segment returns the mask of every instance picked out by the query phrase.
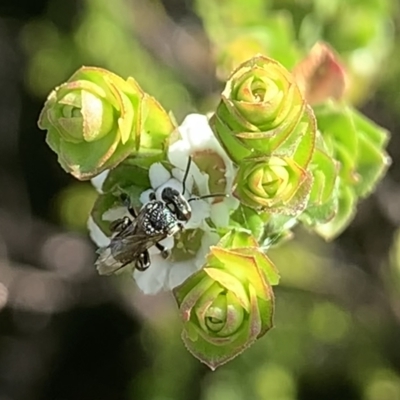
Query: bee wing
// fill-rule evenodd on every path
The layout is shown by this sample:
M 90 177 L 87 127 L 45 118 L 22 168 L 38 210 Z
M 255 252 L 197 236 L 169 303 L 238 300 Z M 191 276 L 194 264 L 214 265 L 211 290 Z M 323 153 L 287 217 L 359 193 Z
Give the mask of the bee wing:
M 121 235 L 117 238 L 111 241 L 110 245 L 99 249 L 98 252 L 99 256 L 95 264 L 100 275 L 110 275 L 127 266 L 131 266 L 145 250 L 146 251 L 156 243 L 164 238 L 164 235 L 154 236 L 149 236 L 141 232 L 132 232 L 128 235 Z
M 98 258 L 95 263 L 96 269 L 100 275 L 110 275 L 116 272 L 124 267 L 124 264 L 120 261 L 116 260 L 112 254 L 111 247 L 107 245 L 107 247 L 98 248 L 97 253 L 99 254 Z

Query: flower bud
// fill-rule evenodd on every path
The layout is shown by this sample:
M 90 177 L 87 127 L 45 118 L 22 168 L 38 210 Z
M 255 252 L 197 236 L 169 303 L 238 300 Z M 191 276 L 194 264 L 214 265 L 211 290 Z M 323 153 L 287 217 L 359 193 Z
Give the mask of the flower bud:
M 174 128 L 173 124 L 167 114 L 155 99 L 145 94 L 133 79 L 124 80 L 118 76 L 104 69 L 92 67 L 82 67 L 65 83 L 61 85 L 51 92 L 41 113 L 38 123 L 39 127 L 47 130 L 47 143 L 57 154 L 61 166 L 77 178 L 83 180 L 89 179 L 106 169 L 114 167 L 131 154 L 152 155 L 156 152 L 162 152 L 167 138 Z
M 236 178 L 234 194 L 242 203 L 253 208 L 265 211 L 294 215 L 305 208 L 311 181 L 311 174 L 295 162 L 292 158 L 272 156 L 251 160 L 243 161 L 239 167 L 238 173 Z
M 212 246 L 204 268 L 190 277 L 180 286 L 173 291 L 178 303 L 184 324 L 183 339 L 186 345 L 193 355 L 213 369 L 235 357 L 256 340 L 265 334 L 273 326 L 274 299 L 271 285 L 276 285 L 279 280 L 279 276 L 273 264 L 261 250 L 254 238 L 247 233 L 233 230 L 221 239 L 217 246 Z
M 270 154 L 286 141 L 294 130 L 301 119 L 304 111 L 305 103 L 300 91 L 291 73 L 275 60 L 259 55 L 240 65 L 231 75 L 221 96 L 221 101 L 215 113 L 210 122 L 218 138 L 233 161 L 237 163 L 245 157 Z
M 307 56 L 296 65 L 293 71 L 296 81 L 308 103 L 313 105 L 321 103 L 331 98 L 338 100 L 343 98 L 346 88 L 346 83 L 347 79 L 345 69 L 338 56 L 330 46 L 322 42 L 317 42 L 312 48 Z

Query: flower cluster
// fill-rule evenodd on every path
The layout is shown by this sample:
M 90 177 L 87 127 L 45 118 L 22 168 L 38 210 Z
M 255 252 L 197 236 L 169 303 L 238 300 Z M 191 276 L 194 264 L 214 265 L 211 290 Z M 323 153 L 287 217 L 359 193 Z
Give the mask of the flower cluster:
M 144 293 L 153 294 L 163 290 L 172 290 L 178 305 L 184 328 L 182 337 L 190 352 L 213 369 L 236 356 L 273 327 L 274 301 L 272 286 L 278 284 L 279 274 L 265 253 L 269 247 L 289 237 L 293 226 L 302 223 L 328 240 L 338 235 L 352 219 L 358 198 L 369 194 L 383 175 L 388 164 L 388 158 L 384 150 L 387 139 L 386 132 L 340 101 L 345 85 L 344 70 L 336 56 L 327 46 L 319 45 L 291 73 L 277 61 L 258 55 L 238 66 L 228 79 L 215 112 L 210 115 L 191 114 L 176 128 L 166 111 L 131 78 L 125 80 L 105 70 L 84 67 L 51 93 L 40 117 L 39 126 L 48 130 L 47 140 L 63 168 L 79 179 L 91 179 L 99 194 L 88 221 L 91 238 L 99 247 L 99 257 L 96 263 L 100 275 L 128 270 Z M 321 67 L 327 74 L 317 73 Z
M 98 190 L 104 192 L 99 198 L 98 204 L 94 210 L 102 209 L 101 213 L 94 213 L 88 224 L 92 238 L 99 247 L 108 246 L 110 240 L 106 235 L 110 235 L 104 223 L 116 220 L 127 215 L 126 207 L 119 205 L 115 188 L 111 182 L 117 180 L 119 189 L 140 201 L 140 206 L 149 202 L 152 195 L 158 200 L 162 200 L 161 194 L 165 187 L 175 188 L 179 193 L 183 193 L 183 180 L 189 157 L 192 161 L 185 183 L 185 199 L 204 196 L 214 193 L 227 194 L 231 192 L 236 169 L 214 136 L 208 123 L 207 117 L 199 114 L 191 114 L 186 117 L 182 124 L 178 127 L 179 139 L 169 147 L 167 155 L 168 165 L 164 166 L 161 162 L 152 164 L 148 170 L 149 185 L 143 184 L 138 173 L 123 164 L 109 173 L 101 185 L 97 185 Z M 232 197 L 219 197 L 221 198 L 201 199 L 191 202 L 191 217 L 185 225 L 185 230 L 173 236 L 160 241 L 171 253 L 167 260 L 153 245 L 149 250 L 151 262 L 154 267 L 144 271 L 133 270 L 133 275 L 139 287 L 144 293 L 153 294 L 163 290 L 171 290 L 180 284 L 202 266 L 211 245 L 216 244 L 220 237 L 216 230 L 228 226 L 231 211 L 238 207 L 238 201 Z M 124 182 L 116 176 L 120 174 L 122 169 L 130 181 Z M 110 197 L 114 197 L 113 206 L 108 208 Z M 107 203 L 103 209 L 103 203 Z
M 318 129 L 314 111 L 306 101 L 301 88 L 298 84 L 300 74 L 292 74 L 276 61 L 263 56 L 256 56 L 238 67 L 233 73 L 221 95 L 221 101 L 211 121 L 215 134 L 227 152 L 237 165 L 238 171 L 234 184 L 234 194 L 241 202 L 241 212 L 232 216 L 234 220 L 250 229 L 264 245 L 268 245 L 285 236 L 288 231 L 304 213 L 313 210 L 314 222 L 327 223 L 337 211 L 337 195 L 338 165 L 328 152 L 325 143 Z M 251 225 L 247 223 L 251 218 L 242 218 L 243 213 L 252 214 Z

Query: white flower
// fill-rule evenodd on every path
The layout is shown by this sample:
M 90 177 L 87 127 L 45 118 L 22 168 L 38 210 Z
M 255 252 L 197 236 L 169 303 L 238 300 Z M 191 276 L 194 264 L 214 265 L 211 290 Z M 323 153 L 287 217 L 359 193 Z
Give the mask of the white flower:
M 87 226 L 89 231 L 89 235 L 93 242 L 99 247 L 103 247 L 107 246 L 110 242 L 110 238 L 108 238 L 94 221 L 92 217 L 93 216 L 89 216 L 87 223 Z
M 216 227 L 228 226 L 230 212 L 238 206 L 239 202 L 231 196 L 218 203 L 212 205 L 212 199 L 206 200 L 198 200 L 190 202 L 192 214 L 190 219 L 185 225 L 185 229 L 200 229 L 204 231 L 199 249 L 192 259 L 179 262 L 173 262 L 163 258 L 158 250 L 154 247 L 150 248 L 151 267 L 143 272 L 135 270 L 133 275 L 140 289 L 145 293 L 151 294 L 164 290 L 170 290 L 179 285 L 191 275 L 202 267 L 210 247 L 218 242 L 219 237 L 208 224 L 205 220 L 210 219 Z M 172 187 L 183 193 L 183 180 L 190 156 L 197 152 L 211 151 L 221 157 L 225 165 L 226 193 L 230 194 L 235 173 L 233 164 L 215 137 L 210 127 L 206 116 L 198 114 L 189 114 L 178 129 L 181 139 L 172 144 L 168 151 L 168 157 L 172 165 L 176 167 L 172 169 L 171 173 L 160 163 L 153 164 L 149 170 L 149 176 L 152 188 L 142 193 L 139 200 L 144 204 L 150 200 L 150 194 L 154 192 L 157 199 L 161 199 L 161 193 L 165 187 Z M 208 184 L 209 176 L 200 170 L 198 166 L 192 162 L 185 184 L 185 197 L 189 199 L 194 186 L 198 189 L 199 197 L 210 194 Z M 167 238 L 170 240 L 164 244 L 167 249 L 174 248 L 174 238 Z
M 225 194 L 231 194 L 235 171 L 233 164 L 215 137 L 210 127 L 206 115 L 192 114 L 186 117 L 182 124 L 178 129 L 181 139 L 172 144 L 168 151 L 168 158 L 173 167 L 170 173 L 161 163 L 154 163 L 149 169 L 149 177 L 151 188 L 141 193 L 140 198 L 141 203 L 145 204 L 150 201 L 150 197 L 153 193 L 158 200 L 162 200 L 161 193 L 165 187 L 171 187 L 183 194 L 183 183 L 185 183 L 185 191 L 184 196 L 188 199 L 195 199 L 190 201 L 191 213 L 191 218 L 185 225 L 185 229 L 199 229 L 203 231 L 197 252 L 191 258 L 178 262 L 163 258 L 159 250 L 154 246 L 149 249 L 151 265 L 146 271 L 134 270 L 133 275 L 139 288 L 146 294 L 154 294 L 162 290 L 171 290 L 182 283 L 205 264 L 205 259 L 210 247 L 218 242 L 219 236 L 215 231 L 215 227 L 223 227 L 228 225 L 230 212 L 238 206 L 239 202 L 231 196 L 225 198 L 221 201 L 214 203 L 212 198 L 202 200 L 196 198 L 210 194 L 209 183 L 209 175 L 199 169 L 195 162 L 191 163 L 189 172 L 185 182 L 183 181 L 189 158 L 197 154 L 205 154 L 209 153 L 217 154 L 225 167 L 219 171 L 220 175 L 224 171 Z M 99 245 L 104 246 L 107 238 L 94 223 L 90 218 L 88 224 L 92 239 Z M 112 209 L 103 214 L 102 219 L 113 221 L 126 215 L 127 210 L 121 207 Z M 176 246 L 183 246 L 183 242 L 177 242 L 175 237 L 169 237 L 160 242 L 166 249 L 172 249 Z M 197 196 L 191 194 L 195 188 Z M 221 162 L 216 167 L 221 168 Z
M 197 114 L 189 114 L 184 120 L 178 129 L 181 136 L 181 140 L 179 140 L 170 146 L 168 153 L 169 161 L 183 172 L 186 168 L 188 157 L 197 152 L 211 151 L 219 155 L 225 164 L 226 193 L 230 194 L 236 172 L 232 162 L 214 135 L 205 115 Z M 230 211 L 237 208 L 239 204 L 238 200 L 232 196 L 226 198 L 221 202 L 212 205 L 211 214 L 211 221 L 218 227 L 222 227 L 228 225 Z M 208 184 L 207 187 L 198 187 L 201 194 L 208 194 Z M 199 181 L 201 173 L 195 165 L 195 176 Z
M 205 262 L 205 258 L 209 250 L 210 246 L 214 245 L 218 242 L 219 238 L 218 234 L 211 232 L 205 232 L 201 243 L 201 247 L 193 258 L 185 261 L 173 262 L 163 258 L 158 250 L 153 246 L 149 251 L 152 265 L 145 271 L 134 270 L 133 275 L 139 288 L 146 294 L 155 294 L 164 290 L 171 290 L 178 286 L 194 273 L 200 269 Z M 173 244 L 173 238 L 168 238 L 160 243 L 170 249 Z
M 92 178 L 91 181 L 92 184 L 101 195 L 103 193 L 102 188 L 103 184 L 107 177 L 109 173 L 109 170 L 106 170 L 104 171 L 98 175 Z

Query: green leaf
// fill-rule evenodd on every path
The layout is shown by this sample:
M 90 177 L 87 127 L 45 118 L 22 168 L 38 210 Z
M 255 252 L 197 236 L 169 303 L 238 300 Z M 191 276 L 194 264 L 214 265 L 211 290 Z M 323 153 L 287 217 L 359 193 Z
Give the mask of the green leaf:
M 199 326 L 202 330 L 202 331 L 207 332 L 209 329 L 207 325 L 207 320 L 206 315 L 210 307 L 224 291 L 224 289 L 218 282 L 214 281 L 212 285 L 202 293 L 200 297 L 196 299 L 196 306 L 193 310 L 197 319 Z M 189 298 L 195 292 L 197 298 L 197 289 L 190 292 Z M 211 336 L 214 336 L 215 332 L 214 330 L 210 330 Z M 186 302 L 182 304 L 185 306 Z M 204 281 L 208 281 L 205 278 Z M 210 280 L 211 282 L 214 280 Z M 192 301 L 189 302 L 192 303 Z
M 266 299 L 270 297 L 269 283 L 264 281 L 260 272 L 260 268 L 257 263 L 257 259 L 253 251 L 247 251 L 247 248 L 225 249 L 218 247 L 212 247 L 211 254 L 208 258 L 207 266 L 208 265 L 218 268 L 225 269 L 229 267 L 230 274 L 235 277 L 245 286 L 247 282 L 255 288 L 258 296 Z
M 239 250 L 243 254 L 252 255 L 255 259 L 257 266 L 262 270 L 265 275 L 265 286 L 267 287 L 270 285 L 278 285 L 279 283 L 280 277 L 279 273 L 277 269 L 270 259 L 258 248 L 245 248 Z
M 151 187 L 148 173 L 148 169 L 143 168 L 135 165 L 130 164 L 127 162 L 123 162 L 117 166 L 117 167 L 110 171 L 105 180 L 102 188 L 103 192 L 112 192 L 119 188 L 126 188 L 132 186 L 136 186 L 141 187 L 143 191 Z
M 345 230 L 345 228 L 349 225 L 355 214 L 356 200 L 356 196 L 353 190 L 350 187 L 344 186 L 340 188 L 338 199 L 338 211 L 334 218 L 331 219 L 328 223 L 316 225 L 314 229 L 321 237 L 328 241 L 332 240 Z
M 162 148 L 165 144 L 165 140 L 176 128 L 174 121 L 171 117 L 153 96 L 145 95 L 143 102 L 144 128 L 144 140 L 144 146 L 152 148 Z
M 70 143 L 60 139 L 59 155 L 68 167 L 68 171 L 77 178 L 81 180 L 86 180 L 91 178 L 101 172 L 105 168 L 102 168 L 108 159 L 109 152 L 113 153 L 118 145 L 117 132 L 115 131 L 94 142 Z
M 207 276 L 203 270 L 201 270 L 196 273 L 190 276 L 190 282 L 186 281 L 177 287 L 173 289 L 173 293 L 178 305 L 181 309 L 182 315 L 184 321 L 189 320 L 190 314 L 190 310 L 196 302 L 201 296 L 213 283 L 213 281 L 209 279 L 205 279 Z M 193 288 L 196 288 L 195 292 L 191 292 Z M 185 303 L 185 307 L 181 306 Z
M 249 312 L 250 308 L 249 299 L 243 284 L 239 281 L 236 277 L 229 273 L 217 268 L 207 267 L 203 269 L 207 275 L 213 280 L 219 283 L 223 289 L 225 289 L 235 294 L 237 300 L 244 309 Z
M 360 176 L 359 182 L 356 184 L 355 188 L 356 192 L 359 196 L 364 197 L 371 193 L 374 189 L 376 184 L 384 175 L 390 163 L 390 159 L 385 152 L 379 150 L 371 141 L 367 140 L 365 136 L 360 136 L 359 139 L 358 167 L 357 171 Z
M 224 123 L 216 113 L 210 118 L 210 125 L 213 130 L 216 137 L 227 152 L 231 158 L 233 162 L 238 163 L 244 158 L 251 155 L 251 149 L 246 148 L 237 138 L 235 138 L 231 131 Z
M 307 225 L 312 226 L 319 224 L 327 223 L 335 217 L 338 211 L 339 204 L 337 194 L 335 190 L 330 199 L 326 202 L 320 205 L 314 205 L 308 206 L 304 213 L 300 217 L 301 221 Z
M 385 129 L 379 126 L 355 109 L 351 109 L 351 115 L 358 133 L 366 137 L 377 146 L 381 148 L 385 147 L 389 140 L 390 136 L 389 132 Z
M 231 216 L 231 220 L 240 227 L 250 230 L 254 237 L 258 240 L 261 236 L 263 234 L 265 221 L 268 219 L 268 215 L 265 213 L 257 211 L 251 208 L 241 204 L 235 211 Z M 238 246 L 229 246 L 232 247 L 244 247 L 247 245 L 240 245 Z M 227 247 L 228 246 L 220 245 L 223 247 Z
M 311 107 L 307 106 L 301 122 L 300 121 L 300 126 L 304 126 L 302 128 L 304 134 L 301 135 L 301 139 L 299 143 L 293 156 L 294 161 L 305 169 L 310 162 L 313 156 L 316 138 L 316 122 L 314 114 Z
M 122 206 L 118 199 L 111 193 L 105 193 L 107 194 L 102 194 L 98 196 L 92 209 L 91 214 L 93 219 L 96 224 L 106 236 L 110 236 L 111 232 L 109 228 L 110 222 L 102 219 L 103 214 L 110 209 L 117 206 Z

